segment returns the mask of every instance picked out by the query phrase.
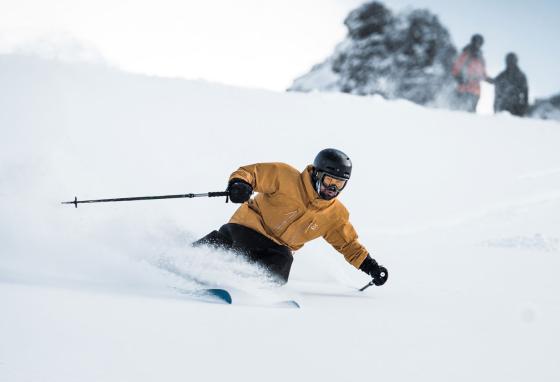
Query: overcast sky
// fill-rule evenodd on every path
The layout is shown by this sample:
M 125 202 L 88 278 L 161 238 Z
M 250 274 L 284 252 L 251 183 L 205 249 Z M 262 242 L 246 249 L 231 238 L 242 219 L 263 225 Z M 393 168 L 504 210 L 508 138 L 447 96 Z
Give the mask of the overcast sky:
M 323 60 L 346 35 L 343 21 L 348 12 L 363 2 L 354 0 L 210 0 L 0 0 L 0 52 L 39 50 L 69 56 L 82 54 L 102 56 L 105 60 L 126 70 L 160 75 L 202 79 L 240 86 L 282 90 L 289 86 L 294 78 L 307 72 L 311 66 Z M 531 98 L 547 96 L 560 91 L 560 43 L 560 0 L 507 1 L 387 0 L 385 4 L 393 10 L 401 9 L 412 3 L 417 7 L 425 7 L 438 14 L 443 24 L 448 27 L 456 45 L 461 48 L 475 31 L 481 33 L 487 38 L 484 48 L 490 74 L 494 75 L 503 68 L 503 59 L 506 53 L 513 50 L 519 54 L 521 67 L 526 71 L 530 82 Z

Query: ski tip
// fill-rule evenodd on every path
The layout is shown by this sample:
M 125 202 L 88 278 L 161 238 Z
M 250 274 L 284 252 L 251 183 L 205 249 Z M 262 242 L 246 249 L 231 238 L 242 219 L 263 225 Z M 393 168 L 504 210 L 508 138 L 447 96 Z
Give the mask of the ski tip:
M 227 291 L 223 289 L 207 289 L 206 292 L 211 295 L 216 297 L 225 302 L 228 304 L 232 304 L 233 300 L 231 294 Z
M 178 292 L 185 295 L 191 296 L 192 298 L 208 302 L 216 302 L 230 304 L 233 302 L 231 294 L 227 290 L 215 288 L 197 289 L 191 289 L 173 288 Z

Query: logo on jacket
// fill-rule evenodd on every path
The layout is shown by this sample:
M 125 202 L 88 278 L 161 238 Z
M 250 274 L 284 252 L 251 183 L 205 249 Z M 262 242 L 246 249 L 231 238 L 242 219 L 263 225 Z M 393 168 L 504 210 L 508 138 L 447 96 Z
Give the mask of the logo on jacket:
M 279 223 L 276 227 L 276 230 L 279 230 L 291 223 L 297 216 L 299 211 L 297 210 L 290 212 L 284 214 L 284 215 L 286 218 Z
M 308 227 L 307 226 L 306 232 L 310 230 L 315 231 L 319 228 L 318 224 L 317 224 L 313 222 L 311 222 Z

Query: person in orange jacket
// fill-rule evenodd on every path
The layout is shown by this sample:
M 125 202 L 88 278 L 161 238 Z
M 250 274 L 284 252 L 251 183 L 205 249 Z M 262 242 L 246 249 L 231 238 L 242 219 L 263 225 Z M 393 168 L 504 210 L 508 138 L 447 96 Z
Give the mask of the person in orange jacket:
M 452 74 L 457 82 L 456 93 L 456 108 L 471 112 L 475 112 L 480 96 L 481 91 L 480 82 L 483 80 L 493 84 L 493 79 L 488 76 L 486 72 L 485 63 L 481 48 L 484 42 L 483 36 L 479 34 L 472 35 L 471 41 L 463 50 L 455 62 L 452 69 Z
M 302 172 L 284 163 L 259 163 L 241 167 L 230 175 L 228 187 L 229 195 L 232 202 L 241 204 L 228 223 L 192 244 L 198 246 L 204 245 L 227 249 L 242 255 L 252 262 L 262 266 L 282 283 L 287 283 L 293 259 L 292 252 L 301 248 L 306 242 L 322 237 L 341 253 L 350 264 L 371 276 L 375 285 L 383 285 L 388 277 L 387 269 L 379 265 L 369 254 L 367 250 L 358 240 L 358 235 L 349 220 L 349 214 L 346 208 L 337 198 L 346 186 L 351 174 L 352 166 L 350 158 L 340 150 L 326 149 L 318 153 L 312 165 L 307 166 Z M 253 191 L 257 192 L 255 197 L 251 198 Z

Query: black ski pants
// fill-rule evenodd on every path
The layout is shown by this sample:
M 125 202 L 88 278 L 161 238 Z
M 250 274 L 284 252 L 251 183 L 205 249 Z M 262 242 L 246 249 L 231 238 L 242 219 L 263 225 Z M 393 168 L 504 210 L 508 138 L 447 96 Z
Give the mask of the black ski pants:
M 251 262 L 261 265 L 274 276 L 283 284 L 288 281 L 290 271 L 293 260 L 292 252 L 288 247 L 280 245 L 269 238 L 250 228 L 238 224 L 228 223 L 221 227 L 218 231 L 213 231 L 207 235 L 193 243 L 193 247 L 204 245 L 228 249 L 240 254 L 245 257 Z

